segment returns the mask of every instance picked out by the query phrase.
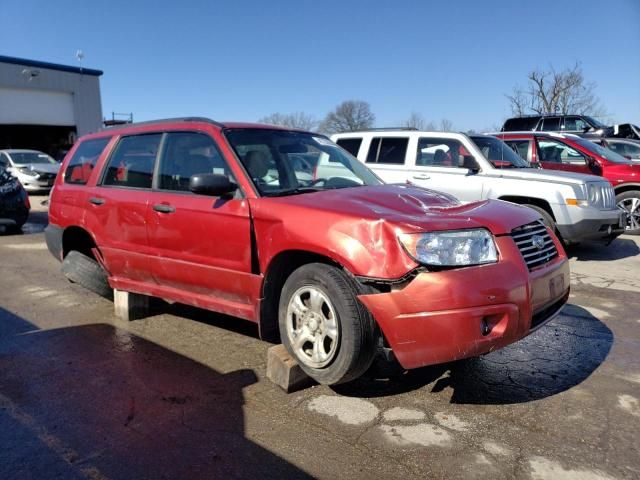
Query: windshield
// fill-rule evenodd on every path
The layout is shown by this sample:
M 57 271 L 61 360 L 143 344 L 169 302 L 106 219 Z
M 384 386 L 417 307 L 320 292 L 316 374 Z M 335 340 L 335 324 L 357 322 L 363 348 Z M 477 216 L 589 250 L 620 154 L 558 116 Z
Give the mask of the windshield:
M 574 138 L 573 141 L 581 146 L 586 149 L 591 151 L 595 151 L 599 156 L 603 157 L 607 160 L 614 163 L 629 164 L 634 163 L 621 155 L 607 148 L 602 147 L 602 146 L 587 140 L 580 138 Z
M 488 136 L 472 136 L 471 139 L 481 151 L 485 158 L 487 158 L 495 168 L 529 168 L 532 166 L 512 150 L 513 149 L 496 137 Z
M 261 195 L 268 196 L 278 196 L 323 190 L 382 184 L 381 180 L 366 167 L 344 150 L 323 136 L 302 132 L 261 129 L 226 129 L 225 135 Z
M 592 117 L 587 116 L 583 117 L 586 118 L 591 124 L 597 128 L 606 128 L 607 126 Z
M 15 164 L 58 164 L 53 158 L 46 154 L 41 152 L 11 152 L 10 156 L 12 160 Z

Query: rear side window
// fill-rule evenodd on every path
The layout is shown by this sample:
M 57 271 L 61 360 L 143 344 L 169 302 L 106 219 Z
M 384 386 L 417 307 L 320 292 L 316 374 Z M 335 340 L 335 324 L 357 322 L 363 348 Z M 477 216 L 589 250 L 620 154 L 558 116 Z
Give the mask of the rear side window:
M 548 117 L 543 119 L 542 124 L 540 130 L 545 131 L 560 131 L 560 117 Z
M 502 131 L 526 131 L 533 130 L 541 117 L 534 116 L 532 117 L 523 117 L 511 118 L 505 121 Z
M 76 150 L 68 165 L 64 174 L 64 182 L 71 184 L 78 184 L 82 185 L 86 184 L 97 161 L 106 146 L 111 139 L 110 137 L 96 139 L 83 141 Z
M 341 138 L 343 139 L 338 139 L 336 143 L 355 157 L 357 157 L 360 147 L 362 143 L 362 138 Z
M 110 158 L 104 174 L 102 184 L 108 186 L 116 186 L 134 188 L 151 188 L 154 167 L 162 134 L 153 134 L 130 136 L 121 139 Z
M 189 183 L 192 175 L 210 173 L 228 176 L 232 182 L 234 180 L 213 139 L 205 134 L 186 132 L 167 133 L 160 162 L 159 173 L 159 188 L 164 190 L 183 191 L 189 191 Z
M 371 141 L 369 151 L 367 156 L 366 163 L 391 164 L 404 164 L 408 145 L 408 138 L 378 137 L 374 137 Z

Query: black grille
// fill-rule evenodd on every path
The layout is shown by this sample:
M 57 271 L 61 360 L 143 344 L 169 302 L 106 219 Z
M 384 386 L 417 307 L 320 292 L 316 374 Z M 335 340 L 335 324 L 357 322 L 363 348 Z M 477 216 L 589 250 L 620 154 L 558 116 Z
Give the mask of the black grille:
M 530 271 L 550 261 L 558 255 L 556 247 L 543 222 L 539 220 L 522 226 L 512 230 L 511 235 L 522 255 Z M 534 237 L 536 241 L 534 245 Z
M 39 179 L 44 180 L 46 180 L 55 179 L 56 175 L 57 174 L 49 173 L 39 173 Z

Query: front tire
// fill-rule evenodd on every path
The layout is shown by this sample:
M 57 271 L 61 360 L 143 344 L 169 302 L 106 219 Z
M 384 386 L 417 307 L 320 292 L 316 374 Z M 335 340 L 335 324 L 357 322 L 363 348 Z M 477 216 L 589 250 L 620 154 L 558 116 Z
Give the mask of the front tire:
M 300 366 L 308 375 L 321 384 L 332 385 L 348 382 L 362 375 L 371 365 L 376 351 L 375 346 L 376 329 L 373 318 L 363 305 L 357 299 L 358 287 L 354 280 L 341 270 L 327 264 L 314 263 L 303 266 L 294 271 L 285 282 L 280 299 L 279 308 L 279 325 L 281 340 L 290 355 L 296 359 Z
M 636 235 L 640 235 L 640 191 L 627 191 L 616 195 L 616 201 L 618 208 L 625 210 L 626 218 L 625 234 Z

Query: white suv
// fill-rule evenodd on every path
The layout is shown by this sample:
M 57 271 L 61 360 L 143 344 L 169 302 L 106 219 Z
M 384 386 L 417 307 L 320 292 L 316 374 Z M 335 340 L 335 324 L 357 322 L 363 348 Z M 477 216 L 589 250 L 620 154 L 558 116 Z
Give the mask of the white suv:
M 385 181 L 392 183 L 409 183 L 454 195 L 464 202 L 486 199 L 499 199 L 528 206 L 539 212 L 544 222 L 558 232 L 566 243 L 575 243 L 585 240 L 612 240 L 624 231 L 624 214 L 616 207 L 614 191 L 610 183 L 601 177 L 569 172 L 550 171 L 533 168 L 509 147 L 496 137 L 485 135 L 468 136 L 461 133 L 427 132 L 398 129 L 378 130 L 335 134 L 330 138 L 368 166 Z

